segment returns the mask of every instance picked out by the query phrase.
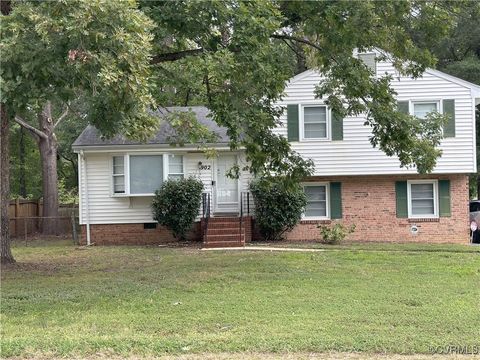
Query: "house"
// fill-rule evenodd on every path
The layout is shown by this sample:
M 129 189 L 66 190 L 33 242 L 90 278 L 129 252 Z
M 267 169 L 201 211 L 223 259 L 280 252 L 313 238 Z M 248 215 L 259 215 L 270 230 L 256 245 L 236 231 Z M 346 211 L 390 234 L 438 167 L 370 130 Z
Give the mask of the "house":
M 356 231 L 348 238 L 353 241 L 434 242 L 469 243 L 468 218 L 468 174 L 476 172 L 475 129 L 475 105 L 480 102 L 480 87 L 436 70 L 427 70 L 420 79 L 399 77 L 390 62 L 376 62 L 374 54 L 362 54 L 364 61 L 379 75 L 387 73 L 395 76 L 392 86 L 398 94 L 399 108 L 421 118 L 431 110 L 450 114 L 450 121 L 444 128 L 444 138 L 440 146 L 444 152 L 430 175 L 418 175 L 415 169 L 401 168 L 398 159 L 387 156 L 368 142 L 371 131 L 361 116 L 333 120 L 330 109 L 321 100 L 314 97 L 314 88 L 321 80 L 321 75 L 312 70 L 297 75 L 288 82 L 283 99 L 278 105 L 287 108 L 276 131 L 288 138 L 294 150 L 315 163 L 315 174 L 302 183 L 309 201 L 302 220 L 286 237 L 291 240 L 310 240 L 319 238 L 317 225 L 338 222 L 356 225 Z M 192 175 L 202 180 L 205 187 L 201 214 L 190 236 L 198 239 L 203 238 L 210 246 L 239 245 L 252 238 L 252 200 L 247 190 L 251 175 L 243 171 L 237 181 L 229 178 L 224 174 L 234 163 L 245 163 L 244 153 L 229 151 L 227 132 L 209 119 L 207 109 L 202 107 L 159 109 L 159 117 L 167 111 L 194 111 L 198 120 L 218 133 L 218 158 L 209 158 L 193 144 L 182 147 L 171 147 L 168 143 L 169 125 L 164 123 L 155 137 L 143 145 L 119 137 L 103 141 L 94 127 L 88 126 L 72 146 L 79 156 L 80 218 L 84 242 L 102 244 L 145 244 L 173 241 L 170 232 L 156 225 L 152 218 L 150 206 L 153 193 L 165 179 Z

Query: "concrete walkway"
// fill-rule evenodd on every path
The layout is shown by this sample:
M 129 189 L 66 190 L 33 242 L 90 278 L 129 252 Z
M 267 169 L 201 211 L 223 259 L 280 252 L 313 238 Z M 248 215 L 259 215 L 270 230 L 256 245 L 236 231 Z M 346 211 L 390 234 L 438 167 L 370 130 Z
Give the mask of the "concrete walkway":
M 227 250 L 236 251 L 240 250 L 245 251 L 243 250 L 262 251 L 268 251 L 273 252 L 271 251 L 294 252 L 323 252 L 328 250 L 323 249 L 301 248 L 288 248 L 278 247 L 256 246 L 246 246 L 244 247 L 230 247 L 208 248 L 202 248 L 201 251 L 223 251 Z

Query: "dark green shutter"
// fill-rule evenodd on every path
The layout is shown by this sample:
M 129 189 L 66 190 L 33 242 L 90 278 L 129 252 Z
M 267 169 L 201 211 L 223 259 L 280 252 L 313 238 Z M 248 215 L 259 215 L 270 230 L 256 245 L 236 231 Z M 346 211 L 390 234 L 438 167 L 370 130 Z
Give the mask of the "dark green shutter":
M 451 215 L 451 211 L 450 188 L 450 181 L 448 180 L 439 180 L 438 184 L 439 188 L 439 210 L 440 214 L 439 215 L 443 217 L 450 217 Z
M 409 101 L 398 101 L 397 107 L 398 111 L 405 114 L 409 114 Z
M 341 183 L 339 182 L 334 182 L 330 183 L 330 207 L 331 219 L 341 219 L 342 217 L 342 202 L 341 187 Z
M 343 117 L 339 114 L 336 113 L 332 111 L 332 140 L 336 141 L 341 140 L 343 140 Z
M 298 141 L 299 139 L 299 115 L 298 106 L 297 104 L 293 104 L 291 105 L 287 105 L 287 123 L 288 141 Z
M 444 129 L 444 137 L 455 137 L 455 100 L 453 99 L 445 99 L 447 100 L 443 100 L 443 113 L 449 115 L 449 119 L 447 123 L 445 124 Z
M 408 216 L 408 209 L 407 186 L 407 182 L 405 181 L 398 181 L 395 183 L 396 199 L 396 214 L 397 218 L 407 218 Z

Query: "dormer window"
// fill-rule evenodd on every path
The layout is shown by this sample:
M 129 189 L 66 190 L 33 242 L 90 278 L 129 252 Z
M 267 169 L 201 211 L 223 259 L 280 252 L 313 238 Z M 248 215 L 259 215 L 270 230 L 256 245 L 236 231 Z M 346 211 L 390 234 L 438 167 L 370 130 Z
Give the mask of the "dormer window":
M 376 74 L 376 54 L 374 53 L 365 53 L 361 54 L 358 54 L 358 58 L 362 61 L 363 61 L 366 66 L 375 74 Z

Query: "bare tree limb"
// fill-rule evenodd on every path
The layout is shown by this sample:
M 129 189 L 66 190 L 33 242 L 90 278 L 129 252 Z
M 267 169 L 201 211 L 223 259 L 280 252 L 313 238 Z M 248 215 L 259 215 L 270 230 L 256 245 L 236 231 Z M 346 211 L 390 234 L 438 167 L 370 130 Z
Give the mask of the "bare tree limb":
M 47 135 L 41 131 L 34 127 L 29 124 L 24 120 L 17 115 L 14 119 L 17 123 L 26 129 L 30 131 L 30 133 L 36 137 L 47 139 Z
M 190 56 L 196 56 L 202 54 L 205 50 L 202 48 L 196 48 L 198 49 L 193 49 L 176 52 L 161 54 L 155 55 L 150 62 L 151 65 L 157 64 L 163 62 L 169 62 L 174 61 Z
M 54 127 L 54 129 L 58 126 L 61 121 L 68 115 L 69 111 L 69 106 L 68 103 L 64 111 L 60 117 L 58 118 L 53 127 Z
M 319 46 L 305 38 L 301 38 L 284 34 L 273 34 L 269 37 L 282 40 L 289 40 L 302 43 L 312 47 L 320 51 L 323 51 L 323 49 Z

